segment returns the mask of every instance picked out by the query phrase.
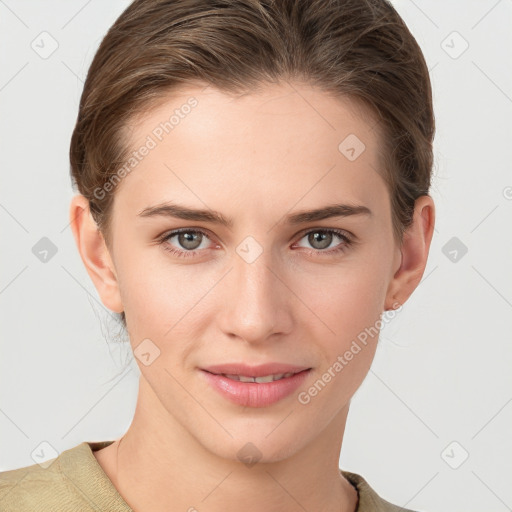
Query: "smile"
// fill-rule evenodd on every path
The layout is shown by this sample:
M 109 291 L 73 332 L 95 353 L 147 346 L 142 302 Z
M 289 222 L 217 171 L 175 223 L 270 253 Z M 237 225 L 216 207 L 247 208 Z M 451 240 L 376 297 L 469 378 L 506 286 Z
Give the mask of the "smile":
M 305 370 L 294 372 L 268 374 L 255 377 L 235 374 L 213 373 L 202 369 L 200 373 L 210 386 L 225 399 L 235 404 L 246 407 L 268 407 L 288 397 L 296 391 L 298 387 L 302 385 L 307 377 L 311 373 L 311 368 Z
M 263 376 L 255 377 L 240 375 L 220 374 L 230 379 L 243 382 L 247 382 L 266 383 L 271 382 L 285 378 L 290 377 L 295 374 L 293 371 L 288 373 L 283 373 Z

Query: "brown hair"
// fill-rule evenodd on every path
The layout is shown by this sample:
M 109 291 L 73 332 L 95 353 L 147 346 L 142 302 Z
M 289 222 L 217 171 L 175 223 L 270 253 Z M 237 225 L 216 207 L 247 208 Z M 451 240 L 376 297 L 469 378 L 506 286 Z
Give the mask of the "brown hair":
M 336 96 L 348 98 L 368 108 L 378 122 L 383 134 L 383 174 L 390 193 L 394 234 L 397 241 L 402 242 L 403 233 L 412 222 L 415 199 L 429 192 L 433 160 L 432 147 L 435 129 L 430 78 L 422 51 L 400 16 L 387 0 L 134 0 L 119 17 L 103 39 L 90 66 L 82 93 L 76 125 L 71 138 L 70 155 L 72 182 L 89 201 L 91 212 L 109 247 L 112 241 L 110 226 L 114 193 L 100 193 L 123 165 L 130 150 L 126 143 L 126 128 L 137 115 L 147 112 L 173 90 L 194 83 L 211 85 L 226 93 L 242 92 L 249 93 L 257 87 L 282 80 L 294 80 L 308 83 Z

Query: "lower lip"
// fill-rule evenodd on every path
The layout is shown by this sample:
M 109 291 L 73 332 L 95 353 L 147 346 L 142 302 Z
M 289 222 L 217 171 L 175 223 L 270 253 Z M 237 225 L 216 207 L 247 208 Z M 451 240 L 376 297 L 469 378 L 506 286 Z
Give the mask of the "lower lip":
M 304 381 L 311 370 L 309 369 L 295 374 L 289 377 L 267 383 L 243 382 L 230 379 L 222 375 L 213 374 L 204 370 L 200 370 L 213 388 L 230 401 L 236 404 L 248 407 L 266 407 L 271 405 L 286 397 L 295 391 Z

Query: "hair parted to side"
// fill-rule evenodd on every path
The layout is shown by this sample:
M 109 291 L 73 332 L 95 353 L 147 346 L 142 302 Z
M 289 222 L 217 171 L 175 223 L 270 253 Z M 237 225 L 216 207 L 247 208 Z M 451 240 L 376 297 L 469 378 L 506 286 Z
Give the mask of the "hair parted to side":
M 102 40 L 89 69 L 81 97 L 76 125 L 71 138 L 70 158 L 73 187 L 89 200 L 91 213 L 110 248 L 112 243 L 110 224 L 115 190 L 105 194 L 105 184 L 114 178 L 133 148 L 127 147 L 126 129 L 135 117 L 146 112 L 176 89 L 201 84 L 210 85 L 226 93 L 249 93 L 266 84 L 285 80 L 310 84 L 338 97 L 346 98 L 366 107 L 378 123 L 382 134 L 382 173 L 390 193 L 394 236 L 399 243 L 413 219 L 415 199 L 430 192 L 435 126 L 429 72 L 420 47 L 393 6 L 385 0 L 136 0 L 122 13 Z

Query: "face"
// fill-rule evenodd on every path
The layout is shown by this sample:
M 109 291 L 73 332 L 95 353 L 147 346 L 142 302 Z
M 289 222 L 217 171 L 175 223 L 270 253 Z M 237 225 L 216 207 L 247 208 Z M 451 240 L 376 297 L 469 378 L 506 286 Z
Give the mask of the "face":
M 116 279 L 112 288 L 97 286 L 107 307 L 125 311 L 129 335 L 144 384 L 140 389 L 139 401 L 153 401 L 159 407 L 158 421 L 170 432 L 183 431 L 210 452 L 232 460 L 249 441 L 257 448 L 263 461 L 276 461 L 290 456 L 317 440 L 348 411 L 350 399 L 365 378 L 375 353 L 382 312 L 391 308 L 394 277 L 401 264 L 401 252 L 393 237 L 389 192 L 380 173 L 379 134 L 369 117 L 348 100 L 336 99 L 310 86 L 271 85 L 241 97 L 232 97 L 212 88 L 190 88 L 175 93 L 131 127 L 129 147 L 138 152 L 137 162 L 116 188 L 112 222 L 113 243 L 109 256 Z M 204 371 L 228 363 L 257 366 L 269 363 L 283 363 L 306 371 L 273 383 L 241 383 Z M 304 214 L 333 207 L 322 215 Z

